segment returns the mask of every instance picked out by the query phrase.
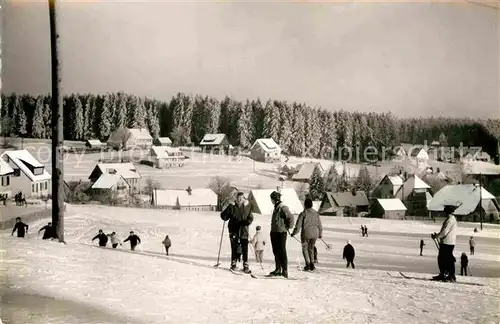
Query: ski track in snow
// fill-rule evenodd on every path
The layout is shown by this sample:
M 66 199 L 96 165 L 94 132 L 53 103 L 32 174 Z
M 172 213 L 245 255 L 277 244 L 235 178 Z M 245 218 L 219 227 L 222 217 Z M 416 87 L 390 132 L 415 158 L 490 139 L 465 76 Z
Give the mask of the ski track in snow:
M 2 277 L 2 283 L 11 289 L 32 292 L 95 306 L 143 323 L 217 322 L 288 323 L 498 323 L 500 319 L 500 287 L 498 279 L 468 277 L 467 281 L 484 283 L 485 287 L 460 285 L 393 278 L 385 271 L 318 268 L 318 273 L 297 272 L 294 258 L 290 258 L 290 277 L 305 278 L 305 281 L 267 280 L 255 280 L 246 275 L 236 276 L 227 271 L 212 268 L 218 248 L 221 225 L 218 217 L 162 211 L 123 209 L 88 206 L 80 207 L 70 206 L 65 221 L 67 246 L 53 242 L 40 240 L 34 233 L 45 221 L 30 225 L 30 232 L 26 240 L 14 238 L 7 232 L 1 235 L 2 246 L 0 270 L 8 275 Z M 91 240 L 101 228 L 107 233 L 115 230 L 123 241 L 129 230 L 134 230 L 143 240 L 136 251 L 145 253 L 121 252 L 89 246 Z M 173 239 L 172 256 L 166 258 L 161 241 L 167 233 Z M 225 233 L 221 256 L 221 267 L 228 267 L 229 243 Z M 270 263 L 266 263 L 264 272 L 254 261 L 250 252 L 251 269 L 258 274 L 264 274 L 272 270 Z M 70 323 L 72 318 L 45 318 L 38 323 Z M 299 247 L 293 241 L 288 241 L 288 248 L 296 251 Z M 267 250 L 264 258 L 269 262 L 273 255 Z M 420 278 L 426 275 L 406 273 Z M 121 249 L 126 250 L 130 247 L 125 244 Z

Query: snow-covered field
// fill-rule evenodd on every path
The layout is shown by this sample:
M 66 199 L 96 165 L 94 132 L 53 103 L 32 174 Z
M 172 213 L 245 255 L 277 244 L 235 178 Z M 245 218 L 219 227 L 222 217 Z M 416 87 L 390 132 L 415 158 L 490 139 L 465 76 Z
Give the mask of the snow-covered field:
M 318 243 L 320 261 L 318 273 L 305 273 L 297 270 L 298 262 L 302 263 L 299 243 L 288 238 L 290 276 L 300 280 L 268 279 L 253 279 L 247 276 L 236 276 L 226 270 L 214 269 L 221 230 L 221 222 L 217 213 L 200 213 L 105 207 L 101 206 L 68 206 L 65 222 L 67 245 L 42 241 L 33 232 L 45 223 L 30 224 L 32 231 L 26 240 L 11 237 L 7 231 L 1 235 L 2 257 L 1 267 L 3 292 L 2 306 L 2 319 L 4 323 L 241 323 L 494 323 L 500 322 L 500 283 L 498 278 L 459 277 L 459 281 L 485 284 L 480 286 L 441 283 L 397 278 L 397 271 L 369 270 L 358 264 L 357 270 L 328 268 L 323 263 L 337 262 L 342 263 L 340 251 L 346 239 L 352 239 L 358 255 L 369 254 L 375 244 L 389 255 L 410 253 L 396 243 L 399 238 L 389 239 L 371 237 L 365 241 L 358 235 L 325 230 L 324 239 L 333 245 L 332 251 L 327 251 L 322 243 Z M 134 230 L 143 240 L 136 253 L 126 252 L 126 245 L 118 250 L 103 249 L 92 246 L 90 240 L 99 230 L 118 232 L 123 240 L 129 230 Z M 437 231 L 440 224 L 423 224 L 416 230 L 418 224 L 400 227 L 399 223 L 362 219 L 363 223 L 375 232 L 377 225 L 386 232 L 413 231 L 425 233 Z M 359 227 L 354 219 L 323 218 L 325 228 L 351 230 Z M 266 261 L 262 271 L 250 256 L 252 271 L 263 274 L 272 270 L 272 253 L 269 246 L 264 255 Z M 224 234 L 220 267 L 228 267 L 229 241 Z M 163 256 L 161 241 L 167 233 L 173 241 L 170 257 Z M 264 233 L 268 233 L 269 218 L 257 217 L 253 225 L 261 225 Z M 480 235 L 494 237 L 499 233 L 498 227 L 487 227 Z M 499 251 L 489 247 L 490 258 L 498 257 Z M 430 277 L 430 274 L 414 274 L 419 277 Z

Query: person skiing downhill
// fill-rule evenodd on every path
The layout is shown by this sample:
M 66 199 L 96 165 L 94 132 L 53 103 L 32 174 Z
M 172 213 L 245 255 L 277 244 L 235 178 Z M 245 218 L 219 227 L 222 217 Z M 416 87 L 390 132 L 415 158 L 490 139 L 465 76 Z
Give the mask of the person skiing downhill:
M 228 205 L 221 214 L 221 219 L 224 221 L 228 221 L 228 226 L 231 249 L 231 262 L 230 269 L 234 271 L 236 268 L 238 260 L 241 254 L 243 260 L 243 271 L 246 273 L 251 273 L 248 262 L 249 225 L 251 225 L 253 221 L 253 214 L 252 216 L 250 205 L 245 203 L 245 198 L 243 192 L 237 192 L 236 201 Z
M 166 252 L 167 257 L 169 254 L 169 249 L 171 246 L 171 241 L 168 235 L 167 234 L 165 238 L 162 242 L 162 244 L 164 245 Z
M 347 243 L 344 248 L 343 253 L 343 259 L 347 261 L 347 263 L 346 268 L 347 268 L 351 265 L 353 269 L 355 269 L 355 265 L 354 265 L 353 261 L 355 257 L 355 250 L 353 246 L 351 245 L 351 241 L 349 240 L 348 239 Z
M 268 274 L 270 276 L 282 276 L 288 279 L 288 261 L 286 248 L 287 234 L 293 223 L 294 217 L 287 206 L 281 202 L 281 193 L 274 191 L 270 194 L 270 198 L 274 206 L 274 207 L 271 219 L 271 228 L 270 235 L 273 253 L 275 258 L 275 270 Z
M 130 231 L 129 236 L 123 241 L 124 243 L 128 241 L 130 241 L 131 250 L 134 251 L 135 251 L 136 246 L 141 243 L 141 239 L 133 232 L 135 231 Z
M 315 271 L 314 258 L 314 251 L 316 240 L 322 237 L 322 229 L 323 231 L 321 220 L 318 213 L 312 208 L 313 204 L 311 198 L 306 198 L 304 204 L 305 210 L 299 214 L 293 231 L 291 235 L 293 237 L 300 232 L 301 234 L 302 251 L 305 263 L 304 271 Z
M 110 239 L 112 246 L 113 249 L 116 249 L 118 245 L 122 246 L 122 244 L 118 237 L 117 238 L 116 232 L 113 231 L 111 234 L 107 234 L 107 235 Z
M 256 232 L 251 241 L 250 242 L 254 248 L 255 255 L 256 259 L 257 262 L 262 265 L 263 261 L 263 255 L 265 247 L 266 242 L 262 237 L 261 230 L 261 226 L 257 226 L 256 228 Z
M 44 231 L 44 233 L 42 237 L 43 240 L 49 239 L 54 237 L 54 234 L 52 224 L 51 222 L 48 222 L 48 224 L 42 227 L 38 232 L 38 234 L 42 231 Z
M 104 231 L 100 229 L 98 232 L 98 234 L 91 240 L 93 241 L 97 239 L 99 240 L 99 246 L 102 247 L 106 247 L 108 240 L 108 236 L 102 232 Z
M 12 237 L 14 233 L 17 229 L 17 237 L 20 238 L 24 238 L 26 233 L 28 232 L 28 230 L 29 226 L 26 224 L 22 222 L 20 217 L 16 217 L 16 222 L 14 226 L 11 234 Z
M 434 239 L 438 239 L 439 241 L 438 263 L 440 274 L 431 278 L 434 280 L 456 282 L 455 271 L 455 259 L 453 252 L 456 242 L 457 221 L 454 215 L 452 214 L 456 207 L 448 205 L 444 207 L 444 211 L 447 216 L 443 223 L 439 233 L 434 233 L 430 236 Z

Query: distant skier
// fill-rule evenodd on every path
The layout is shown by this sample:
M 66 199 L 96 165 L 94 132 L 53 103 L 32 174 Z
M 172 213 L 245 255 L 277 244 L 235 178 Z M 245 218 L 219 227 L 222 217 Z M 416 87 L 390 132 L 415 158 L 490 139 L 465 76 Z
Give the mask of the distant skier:
M 273 253 L 275 258 L 275 270 L 270 273 L 269 276 L 282 276 L 288 279 L 288 261 L 286 248 L 287 234 L 288 231 L 292 226 L 294 218 L 288 207 L 281 202 L 281 194 L 274 190 L 270 195 L 271 202 L 273 203 L 274 207 L 271 219 L 271 228 L 270 235 Z
M 299 215 L 296 222 L 295 227 L 291 235 L 293 237 L 299 233 L 300 230 L 301 235 L 302 251 L 305 263 L 304 271 L 315 271 L 314 258 L 314 251 L 316 240 L 322 237 L 322 229 L 323 231 L 321 220 L 319 214 L 312 208 L 313 204 L 311 198 L 306 198 L 304 204 L 305 209 Z
M 114 249 L 116 249 L 118 245 L 122 246 L 122 244 L 115 232 L 114 231 L 110 234 L 107 234 L 111 242 L 113 250 Z
M 254 248 L 255 255 L 256 259 L 257 262 L 262 265 L 263 261 L 263 255 L 265 247 L 266 242 L 262 236 L 261 231 L 261 226 L 257 226 L 256 228 L 256 232 L 252 239 L 250 243 L 251 243 Z
M 368 236 L 368 229 L 366 225 L 364 227 L 364 233 L 367 238 Z
M 470 251 L 470 255 L 474 255 L 475 249 L 475 241 L 473 237 L 470 237 L 469 243 Z
M 347 268 L 348 268 L 350 264 L 354 270 L 355 269 L 355 265 L 354 265 L 353 261 L 355 257 L 355 250 L 353 246 L 351 245 L 351 241 L 349 240 L 348 239 L 347 243 L 344 248 L 343 253 L 343 259 L 347 261 L 346 269 Z
M 123 241 L 124 243 L 128 241 L 130 241 L 131 250 L 134 251 L 135 251 L 136 246 L 141 243 L 141 239 L 133 232 L 135 231 L 130 231 L 129 236 Z
M 467 276 L 468 260 L 468 258 L 465 252 L 463 252 L 461 256 L 461 273 L 460 271 L 461 276 Z
M 420 241 L 420 256 L 424 255 L 423 254 L 423 248 L 425 245 L 424 241 L 422 238 Z
M 221 214 L 221 219 L 228 222 L 228 227 L 231 246 L 231 270 L 236 270 L 236 266 L 239 258 L 243 256 L 243 270 L 246 274 L 251 272 L 249 267 L 248 260 L 249 226 L 253 221 L 253 214 L 252 216 L 250 205 L 245 203 L 245 198 L 243 192 L 237 192 L 236 201 L 227 206 L 225 210 Z
M 442 227 L 439 233 L 434 233 L 430 236 L 434 239 L 440 239 L 438 258 L 438 263 L 440 274 L 431 278 L 435 280 L 456 282 L 455 271 L 455 257 L 453 256 L 453 252 L 456 242 L 457 221 L 455 217 L 452 213 L 455 209 L 455 207 L 446 205 L 444 211 L 447 216 L 442 225 Z
M 162 244 L 164 245 L 166 252 L 167 257 L 169 254 L 169 249 L 171 246 L 171 241 L 168 235 L 167 234 L 165 238 L 162 242 Z
M 48 224 L 42 227 L 38 232 L 38 234 L 42 231 L 44 231 L 44 233 L 42 237 L 43 240 L 54 238 L 54 229 L 51 222 L 48 222 Z
M 99 230 L 98 233 L 92 240 L 93 241 L 97 239 L 99 240 L 99 246 L 102 247 L 106 247 L 108 240 L 108 236 L 105 234 L 104 234 L 102 230 Z
M 365 235 L 365 229 L 364 225 L 361 225 L 361 233 L 364 238 Z
M 24 238 L 26 233 L 28 232 L 28 230 L 29 226 L 26 224 L 22 222 L 20 217 L 17 217 L 16 219 L 16 223 L 13 228 L 11 236 L 13 236 L 14 233 L 17 229 L 17 237 L 20 238 Z

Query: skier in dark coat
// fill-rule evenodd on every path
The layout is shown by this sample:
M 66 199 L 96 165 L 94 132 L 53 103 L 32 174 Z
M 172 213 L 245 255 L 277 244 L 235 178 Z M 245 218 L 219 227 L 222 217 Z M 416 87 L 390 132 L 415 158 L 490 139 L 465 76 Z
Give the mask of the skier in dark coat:
M 288 261 L 286 247 L 287 235 L 288 230 L 293 226 L 294 218 L 288 207 L 281 202 L 281 195 L 278 191 L 273 191 L 270 196 L 270 198 L 274 206 L 274 208 L 271 219 L 271 227 L 270 236 L 273 253 L 275 257 L 275 270 L 270 273 L 269 276 L 282 276 L 288 279 Z
M 132 231 L 130 231 L 129 236 L 123 241 L 124 243 L 128 241 L 130 241 L 131 249 L 133 251 L 135 251 L 136 246 L 141 243 L 141 239 Z
M 251 212 L 251 208 L 249 204 L 245 205 L 245 198 L 243 192 L 238 192 L 236 198 L 236 202 L 229 205 L 226 208 L 221 214 L 221 219 L 228 222 L 228 227 L 231 246 L 231 270 L 235 270 L 238 259 L 241 253 L 243 260 L 243 270 L 246 274 L 251 272 L 249 267 L 248 260 L 249 227 L 253 221 L 253 216 Z
M 49 222 L 49 223 L 41 228 L 38 232 L 39 234 L 41 231 L 45 231 L 44 232 L 42 239 L 44 240 L 52 238 L 55 236 L 54 233 L 54 229 L 51 222 Z
M 22 238 L 24 238 L 26 233 L 28 232 L 28 230 L 29 226 L 26 224 L 22 222 L 20 217 L 17 217 L 16 219 L 16 223 L 13 228 L 11 236 L 12 234 L 12 237 L 14 233 L 17 229 L 17 237 Z
M 108 236 L 105 234 L 104 234 L 102 230 L 99 230 L 98 234 L 91 240 L 93 241 L 97 239 L 99 240 L 99 246 L 102 247 L 106 247 L 108 240 Z
M 351 241 L 349 240 L 348 239 L 347 243 L 344 248 L 343 253 L 343 259 L 347 261 L 347 265 L 346 268 L 348 268 L 350 264 L 354 270 L 355 269 L 355 265 L 354 265 L 353 261 L 355 257 L 355 250 L 353 246 L 351 245 Z
M 171 240 L 167 234 L 165 238 L 162 242 L 162 243 L 164 246 L 166 251 L 166 255 L 169 255 L 169 249 L 171 246 Z
M 461 276 L 465 275 L 466 276 L 467 276 L 468 262 L 468 258 L 465 252 L 463 252 L 461 256 Z
M 424 255 L 423 254 L 423 248 L 425 245 L 424 241 L 425 240 L 421 239 L 420 244 L 420 256 Z
M 457 221 L 454 215 L 452 213 L 457 208 L 453 206 L 445 205 L 444 210 L 447 216 L 443 223 L 439 233 L 434 233 L 430 236 L 435 240 L 439 240 L 438 265 L 440 272 L 440 274 L 431 278 L 434 280 L 456 282 L 455 271 L 455 262 L 456 260 L 453 254 L 453 251 L 456 243 Z

